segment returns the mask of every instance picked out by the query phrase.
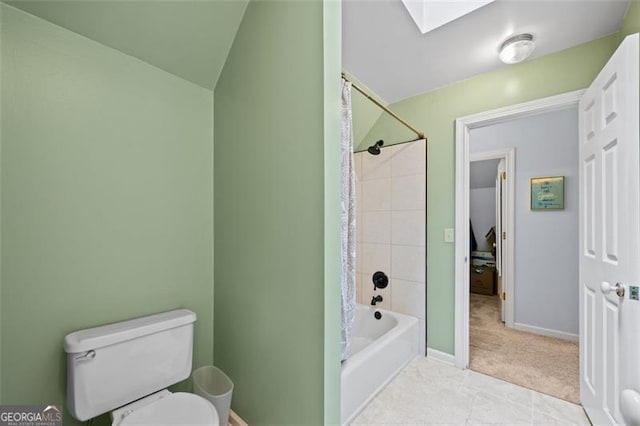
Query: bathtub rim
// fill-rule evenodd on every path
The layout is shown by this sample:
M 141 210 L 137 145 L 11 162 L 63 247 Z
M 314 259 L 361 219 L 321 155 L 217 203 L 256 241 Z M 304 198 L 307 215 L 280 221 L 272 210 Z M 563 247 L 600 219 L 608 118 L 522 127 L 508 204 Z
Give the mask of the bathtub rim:
M 356 304 L 371 311 L 372 316 L 375 311 L 379 311 L 384 315 L 391 315 L 397 318 L 397 324 L 377 339 L 360 351 L 343 361 L 341 367 L 341 373 L 356 367 L 349 367 L 357 363 L 360 359 L 364 360 L 373 356 L 374 349 L 383 345 L 387 342 L 392 339 L 395 333 L 399 333 L 410 328 L 415 324 L 419 324 L 419 318 L 404 314 L 393 312 L 385 309 L 377 308 L 362 304 Z
M 396 325 L 355 355 L 343 362 L 341 367 L 341 392 L 344 392 L 344 375 L 353 374 L 352 370 L 357 369 L 368 362 L 380 352 L 381 348 L 394 343 L 391 342 L 404 333 L 419 333 L 419 322 L 418 318 L 411 316 L 397 313 L 382 309 L 374 308 L 367 305 L 360 305 L 371 311 L 371 315 L 376 311 L 395 316 L 397 321 Z M 348 418 L 342 421 L 342 410 L 341 413 L 341 425 L 349 425 L 386 386 L 391 382 L 412 362 L 416 359 L 425 356 L 418 347 L 416 352 L 403 361 L 385 378 L 380 383 L 351 413 Z M 343 407 L 344 395 L 341 395 L 341 410 Z M 419 340 L 417 334 L 415 344 L 419 347 Z M 415 327 L 415 331 L 411 329 Z

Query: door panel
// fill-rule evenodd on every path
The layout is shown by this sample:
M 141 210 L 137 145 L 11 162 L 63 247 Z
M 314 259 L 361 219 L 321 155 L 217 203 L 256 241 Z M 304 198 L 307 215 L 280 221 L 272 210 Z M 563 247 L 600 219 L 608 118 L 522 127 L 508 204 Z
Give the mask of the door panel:
M 618 145 L 616 139 L 605 146 L 602 150 L 603 159 L 602 164 L 602 176 L 603 186 L 602 203 L 603 227 L 603 261 L 617 265 L 618 255 L 618 190 L 619 192 L 617 171 L 618 167 Z
M 613 424 L 617 416 L 619 394 L 618 396 L 618 347 L 619 343 L 618 338 L 618 326 L 619 322 L 618 315 L 618 308 L 617 304 L 609 301 L 604 301 L 603 326 L 603 347 L 604 351 L 603 366 L 611 368 L 603 368 L 603 389 L 604 409 Z
M 583 174 L 584 178 L 584 190 L 583 194 L 584 210 L 584 226 L 583 230 L 584 240 L 584 255 L 595 259 L 595 241 L 596 237 L 595 224 L 595 218 L 596 214 L 595 209 L 595 163 L 595 156 L 589 156 L 584 163 L 584 170 Z
M 595 343 L 596 339 L 595 334 L 595 291 L 587 287 L 584 291 L 584 317 L 582 322 L 586 324 L 587 331 L 584 336 L 581 336 L 583 349 L 580 360 L 582 365 L 581 376 L 588 387 L 586 390 L 591 398 L 595 398 L 597 395 L 596 389 L 598 384 L 596 380 L 595 349 Z

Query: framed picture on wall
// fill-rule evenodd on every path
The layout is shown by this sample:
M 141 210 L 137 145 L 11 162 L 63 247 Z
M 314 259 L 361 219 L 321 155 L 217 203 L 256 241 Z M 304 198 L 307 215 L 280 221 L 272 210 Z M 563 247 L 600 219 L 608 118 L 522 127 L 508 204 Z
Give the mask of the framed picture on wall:
M 560 210 L 564 209 L 564 176 L 556 176 L 552 177 L 541 177 L 531 178 L 530 187 L 531 188 L 530 205 L 531 210 Z

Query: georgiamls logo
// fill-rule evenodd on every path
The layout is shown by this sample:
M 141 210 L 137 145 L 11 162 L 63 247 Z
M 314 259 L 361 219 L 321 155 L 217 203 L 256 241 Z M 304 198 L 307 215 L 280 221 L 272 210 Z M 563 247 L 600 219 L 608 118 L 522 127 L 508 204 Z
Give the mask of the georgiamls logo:
M 62 419 L 61 406 L 51 405 L 44 406 L 40 405 L 22 405 L 6 406 L 0 406 L 0 426 L 55 426 L 62 425 Z
M 44 414 L 48 412 L 49 411 L 53 410 L 55 413 L 60 414 L 60 410 L 55 406 L 53 405 L 49 405 L 41 412 Z

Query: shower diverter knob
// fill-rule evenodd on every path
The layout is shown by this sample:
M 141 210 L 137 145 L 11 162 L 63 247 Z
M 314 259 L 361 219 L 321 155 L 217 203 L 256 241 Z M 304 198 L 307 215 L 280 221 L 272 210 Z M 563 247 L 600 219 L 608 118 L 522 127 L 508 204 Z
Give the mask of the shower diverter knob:
M 389 282 L 389 280 L 387 276 L 384 272 L 380 271 L 378 271 L 373 274 L 372 280 L 374 285 L 374 290 L 377 289 L 383 289 L 387 287 Z

